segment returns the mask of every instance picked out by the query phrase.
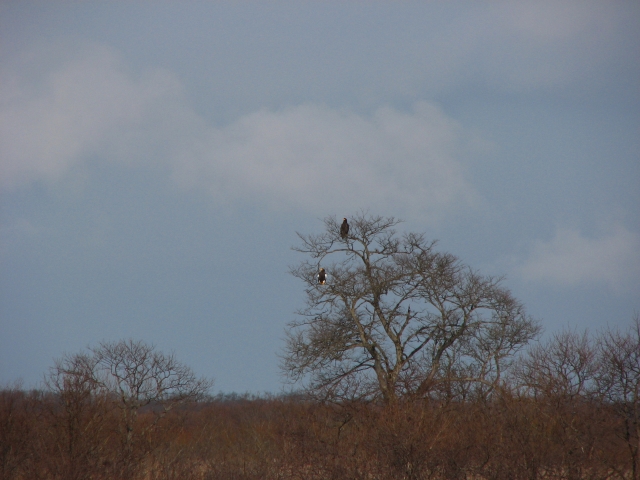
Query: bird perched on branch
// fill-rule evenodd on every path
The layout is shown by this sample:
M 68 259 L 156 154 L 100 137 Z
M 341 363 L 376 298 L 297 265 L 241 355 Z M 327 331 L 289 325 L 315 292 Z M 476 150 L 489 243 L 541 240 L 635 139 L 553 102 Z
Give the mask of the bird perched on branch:
M 326 283 L 326 273 L 324 268 L 321 268 L 318 274 L 317 273 L 318 284 L 323 285 Z
M 349 225 L 347 221 L 347 218 L 343 218 L 343 221 L 340 228 L 340 234 L 342 239 L 346 239 L 348 235 L 349 229 Z

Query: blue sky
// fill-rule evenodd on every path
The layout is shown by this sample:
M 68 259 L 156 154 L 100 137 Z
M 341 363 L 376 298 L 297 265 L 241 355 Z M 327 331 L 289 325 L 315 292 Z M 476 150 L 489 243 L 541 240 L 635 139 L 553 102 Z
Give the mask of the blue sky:
M 20 0 L 0 3 L 0 385 L 21 379 L 26 386 L 37 386 L 56 356 L 79 351 L 102 340 L 141 339 L 171 352 L 201 375 L 215 378 L 214 392 L 278 392 L 285 388 L 278 367 L 286 324 L 303 301 L 303 288 L 286 271 L 301 258 L 289 248 L 297 243 L 296 232 L 318 233 L 326 216 L 344 217 L 361 210 L 403 218 L 403 230 L 423 232 L 482 273 L 506 276 L 505 283 L 550 333 L 567 327 L 592 330 L 629 323 L 640 305 L 640 3 L 631 1 L 434 2 L 36 2 Z

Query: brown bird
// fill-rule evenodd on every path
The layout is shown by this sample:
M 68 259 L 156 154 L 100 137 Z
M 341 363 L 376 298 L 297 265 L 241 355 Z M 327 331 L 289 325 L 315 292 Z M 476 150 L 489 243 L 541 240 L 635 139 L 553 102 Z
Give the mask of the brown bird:
M 341 225 L 340 230 L 340 234 L 342 239 L 346 239 L 348 235 L 349 229 L 349 225 L 347 221 L 347 218 L 343 218 L 343 222 Z

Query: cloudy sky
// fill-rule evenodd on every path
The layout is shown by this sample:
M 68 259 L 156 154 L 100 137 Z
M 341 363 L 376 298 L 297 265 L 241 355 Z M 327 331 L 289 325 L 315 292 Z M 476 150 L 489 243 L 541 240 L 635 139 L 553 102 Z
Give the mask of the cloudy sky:
M 640 5 L 637 1 L 427 2 L 184 2 L 37 1 L 17 0 L 0 2 L 0 386 L 21 379 L 26 386 L 37 386 L 56 356 L 77 352 L 102 340 L 141 339 L 171 352 L 201 375 L 215 378 L 214 392 L 279 392 L 285 388 L 278 367 L 285 327 L 303 301 L 303 288 L 287 271 L 302 258 L 290 248 L 297 243 L 296 233 L 319 233 L 324 216 L 344 217 L 360 210 L 403 218 L 402 230 L 423 232 L 480 272 L 506 276 L 505 283 L 550 333 L 566 327 L 595 330 L 611 325 L 627 326 L 640 307 Z

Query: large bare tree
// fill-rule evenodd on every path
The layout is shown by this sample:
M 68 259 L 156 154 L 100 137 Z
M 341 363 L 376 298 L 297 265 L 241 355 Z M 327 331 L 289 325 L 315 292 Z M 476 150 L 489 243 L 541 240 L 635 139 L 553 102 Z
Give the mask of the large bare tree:
M 395 228 L 399 220 L 370 215 L 361 212 L 350 219 L 350 230 L 346 237 L 340 235 L 340 223 L 334 216 L 324 219 L 325 232 L 318 234 L 298 235 L 303 244 L 293 248 L 308 257 L 290 270 L 293 275 L 303 281 L 306 287 L 306 306 L 289 325 L 281 369 L 294 381 L 303 381 L 310 391 L 340 398 L 381 398 L 387 403 L 393 403 L 401 396 L 410 395 L 423 397 L 464 385 L 475 385 L 475 391 L 487 396 L 499 383 L 502 373 L 511 356 L 539 333 L 539 325 L 526 314 L 524 308 L 501 283 L 503 279 L 479 274 L 451 254 L 436 251 L 435 243 L 416 233 L 397 234 Z M 323 286 L 317 282 L 319 268 L 325 268 L 328 280 Z

